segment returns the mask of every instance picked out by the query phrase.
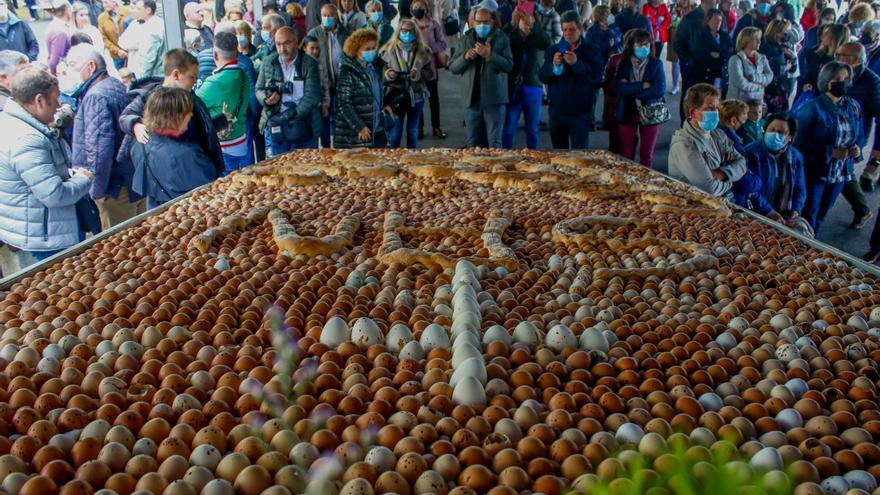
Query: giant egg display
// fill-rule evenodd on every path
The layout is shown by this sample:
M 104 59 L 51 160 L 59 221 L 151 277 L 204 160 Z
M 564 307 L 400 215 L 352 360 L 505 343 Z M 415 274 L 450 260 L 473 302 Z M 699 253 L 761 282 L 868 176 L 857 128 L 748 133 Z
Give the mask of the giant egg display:
M 677 492 L 663 475 L 682 463 L 669 452 L 681 444 L 698 480 L 714 474 L 707 455 L 729 454 L 729 475 L 758 490 L 783 484 L 800 494 L 876 493 L 880 469 L 880 414 L 877 393 L 880 352 L 880 288 L 877 278 L 731 209 L 729 205 L 605 152 L 509 154 L 494 150 L 357 151 L 294 152 L 235 173 L 150 217 L 11 285 L 0 297 L 0 486 L 4 494 L 353 495 L 589 494 L 600 484 L 622 493 L 628 485 L 619 479 L 638 455 L 654 495 Z

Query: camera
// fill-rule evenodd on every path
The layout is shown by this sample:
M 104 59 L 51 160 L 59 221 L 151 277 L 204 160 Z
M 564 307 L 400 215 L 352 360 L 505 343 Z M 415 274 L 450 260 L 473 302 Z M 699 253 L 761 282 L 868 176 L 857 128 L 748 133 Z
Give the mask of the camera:
M 63 129 L 72 127 L 74 121 L 75 113 L 70 105 L 66 104 L 62 104 L 55 114 L 54 119 L 53 126 L 58 129 Z
M 289 81 L 286 81 L 282 83 L 268 83 L 258 88 L 259 89 L 270 93 L 275 92 L 281 95 L 288 94 L 292 94 L 294 90 L 293 82 Z

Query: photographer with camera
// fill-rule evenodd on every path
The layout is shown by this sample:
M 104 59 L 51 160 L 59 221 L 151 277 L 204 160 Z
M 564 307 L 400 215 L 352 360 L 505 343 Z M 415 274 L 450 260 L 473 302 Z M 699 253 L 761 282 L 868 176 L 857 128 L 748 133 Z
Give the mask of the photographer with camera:
M 283 27 L 277 30 L 274 38 L 276 51 L 266 58 L 260 70 L 256 85 L 257 99 L 263 103 L 263 110 L 260 121 L 260 129 L 264 131 L 267 153 L 272 156 L 292 150 L 316 147 L 316 139 L 322 129 L 322 119 L 320 108 L 322 93 L 318 61 L 300 52 L 296 31 L 288 27 Z

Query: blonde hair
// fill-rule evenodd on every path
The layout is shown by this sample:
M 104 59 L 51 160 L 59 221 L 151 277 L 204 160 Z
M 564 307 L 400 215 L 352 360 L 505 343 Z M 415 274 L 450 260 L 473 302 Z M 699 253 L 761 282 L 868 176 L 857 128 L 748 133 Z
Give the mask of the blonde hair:
M 234 25 L 236 33 L 240 32 L 246 36 L 250 39 L 253 34 L 253 29 L 251 25 L 247 22 L 243 20 L 238 20 L 240 21 L 235 21 Z
M 875 13 L 870 4 L 866 3 L 861 3 L 851 8 L 847 17 L 848 21 L 852 23 L 862 23 L 875 19 Z
M 820 44 L 816 50 L 816 54 L 823 55 L 835 56 L 837 49 L 850 40 L 850 32 L 846 25 L 834 23 L 832 24 L 825 25 L 823 30 L 819 34 Z M 831 45 L 827 47 L 823 46 L 821 40 L 827 31 L 832 36 Z
M 417 54 L 427 53 L 428 49 L 423 39 L 419 28 L 416 22 L 410 18 L 402 18 L 399 22 L 392 35 L 388 41 L 381 47 L 380 52 L 382 54 L 388 53 L 396 48 L 401 28 L 406 24 L 414 31 L 415 37 L 413 45 Z
M 740 117 L 748 114 L 749 107 L 744 101 L 729 99 L 731 100 L 726 100 L 720 103 L 718 113 L 719 111 L 719 119 L 723 122 L 729 122 L 732 117 Z
M 790 27 L 790 21 L 783 19 L 773 19 L 768 25 L 765 31 L 764 36 L 766 40 L 776 43 L 781 43 L 783 40 L 785 31 Z
M 143 120 L 149 132 L 153 132 L 157 129 L 177 129 L 183 121 L 186 115 L 192 113 L 193 107 L 193 100 L 191 92 L 180 88 L 160 87 L 151 93 L 146 101 Z
M 356 58 L 358 51 L 367 43 L 371 41 L 378 42 L 379 38 L 377 32 L 369 28 L 362 28 L 353 32 L 345 41 L 343 47 L 343 52 L 348 56 L 352 58 Z
M 285 6 L 285 10 L 288 15 L 292 18 L 298 18 L 304 16 L 305 14 L 304 10 L 302 6 L 296 2 L 290 2 Z
M 592 21 L 597 22 L 601 19 L 605 19 L 610 13 L 610 6 L 604 5 L 598 5 L 593 9 L 592 16 Z
M 752 27 L 744 27 L 741 31 L 737 37 L 736 44 L 736 51 L 738 52 L 744 50 L 747 45 L 757 38 L 760 38 L 761 34 L 760 28 Z

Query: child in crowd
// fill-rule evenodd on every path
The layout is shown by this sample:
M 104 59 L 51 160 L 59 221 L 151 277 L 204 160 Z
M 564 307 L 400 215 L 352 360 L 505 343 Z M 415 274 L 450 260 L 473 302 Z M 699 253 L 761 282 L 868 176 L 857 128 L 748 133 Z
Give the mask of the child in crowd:
M 144 145 L 135 139 L 132 147 L 131 156 L 135 169 L 131 188 L 138 194 L 147 198 L 147 208 L 152 209 L 195 188 L 213 181 L 217 178 L 217 171 L 213 164 L 197 144 L 179 139 L 187 129 L 193 114 L 193 98 L 192 93 L 183 89 L 162 87 L 157 89 L 147 98 L 143 120 L 150 135 L 149 141 Z
M 764 103 L 760 100 L 750 100 L 746 102 L 748 106 L 748 117 L 745 123 L 740 128 L 737 133 L 742 138 L 743 146 L 746 146 L 754 142 L 759 142 L 763 139 L 764 118 L 763 120 L 764 110 Z

